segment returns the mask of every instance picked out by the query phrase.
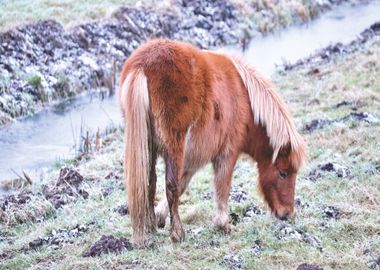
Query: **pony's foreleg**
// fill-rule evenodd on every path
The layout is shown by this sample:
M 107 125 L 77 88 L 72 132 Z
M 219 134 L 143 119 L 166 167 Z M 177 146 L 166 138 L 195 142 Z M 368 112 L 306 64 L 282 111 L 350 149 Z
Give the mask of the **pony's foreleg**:
M 177 151 L 175 155 L 165 157 L 166 169 L 166 195 L 168 203 L 169 208 L 171 225 L 170 236 L 173 242 L 179 242 L 184 240 L 185 234 L 180 219 L 178 211 L 180 191 L 182 185 L 183 185 L 180 181 L 183 168 L 183 155 L 181 151 Z
M 156 207 L 155 212 L 157 221 L 157 225 L 159 228 L 163 228 L 165 226 L 165 222 L 167 217 L 169 213 L 169 206 L 167 201 L 166 198 L 162 200 L 161 200 L 157 206 Z M 186 171 L 183 176 L 181 182 L 180 180 L 179 194 L 180 192 L 180 197 L 186 189 L 191 179 L 195 172 L 196 171 Z
M 230 231 L 229 217 L 227 211 L 227 205 L 230 191 L 231 187 L 231 180 L 234 167 L 237 159 L 237 155 L 226 155 L 222 154 L 213 159 L 213 165 L 215 174 L 214 183 L 215 192 L 216 208 L 217 212 L 214 218 L 213 222 L 216 227 L 228 234 Z

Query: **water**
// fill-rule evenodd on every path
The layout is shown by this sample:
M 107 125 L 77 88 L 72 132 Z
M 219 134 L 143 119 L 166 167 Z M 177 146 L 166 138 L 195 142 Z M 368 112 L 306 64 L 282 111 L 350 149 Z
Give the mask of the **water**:
M 85 95 L 75 100 L 68 104 L 62 104 L 52 107 L 26 119 L 18 121 L 0 130 L 0 179 L 8 179 L 17 177 L 14 171 L 22 175 L 22 169 L 33 175 L 38 176 L 40 168 L 49 166 L 61 159 L 72 158 L 75 153 L 75 145 L 79 144 L 81 127 L 85 131 L 89 130 L 90 134 L 94 134 L 98 128 L 102 131 L 108 127 L 118 125 L 121 121 L 120 112 L 115 97 L 107 98 L 102 100 L 98 97 L 91 97 L 91 95 Z
M 249 44 L 249 48 L 245 53 L 245 60 L 256 66 L 260 70 L 268 76 L 274 72 L 276 65 L 280 65 L 284 63 L 294 63 L 300 59 L 308 56 L 316 50 L 338 42 L 347 43 L 356 38 L 362 31 L 373 23 L 380 20 L 380 1 L 374 1 L 366 5 L 353 7 L 348 5 L 342 6 L 332 11 L 326 13 L 317 19 L 305 25 L 293 27 L 291 27 L 286 30 L 255 39 Z
M 55 162 L 60 159 L 73 157 L 75 152 L 73 146 L 78 143 L 79 135 L 81 127 L 94 133 L 99 127 L 101 131 L 111 124 L 120 124 L 121 118 L 117 103 L 114 97 L 102 100 L 97 98 L 92 99 L 87 95 L 76 100 L 62 109 L 51 108 L 31 117 L 16 122 L 0 130 L 0 180 L 13 178 L 17 177 L 12 169 L 21 174 L 23 169 L 33 175 L 38 175 L 41 168 L 50 166 Z M 279 33 L 267 35 L 253 40 L 245 54 L 246 59 L 268 75 L 272 74 L 276 66 L 284 62 L 291 63 L 309 55 L 317 49 L 338 42 L 346 43 L 352 40 L 362 31 L 380 18 L 380 1 L 375 1 L 367 5 L 354 7 L 348 6 L 342 6 L 321 16 L 321 17 L 306 25 L 292 27 Z

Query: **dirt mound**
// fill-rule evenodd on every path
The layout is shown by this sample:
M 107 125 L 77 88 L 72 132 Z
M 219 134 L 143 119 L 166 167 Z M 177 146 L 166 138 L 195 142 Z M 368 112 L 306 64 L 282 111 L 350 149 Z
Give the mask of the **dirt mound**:
M 55 248 L 59 248 L 67 244 L 72 244 L 74 241 L 74 239 L 79 237 L 88 231 L 92 223 L 87 225 L 83 224 L 78 224 L 70 229 L 64 229 L 54 230 L 49 234 L 44 237 L 36 239 L 30 242 L 29 243 L 28 247 L 24 248 L 24 250 L 35 250 L 40 248 L 45 245 L 49 246 L 53 246 Z
M 356 122 L 359 123 L 361 122 L 366 123 L 371 125 L 378 124 L 380 123 L 380 120 L 378 119 L 370 113 L 366 112 L 355 112 L 355 111 L 343 117 L 336 119 L 332 120 L 328 119 L 314 119 L 310 122 L 305 124 L 303 128 L 303 132 L 308 133 L 314 132 L 316 130 L 321 129 L 327 126 L 331 125 L 335 123 L 344 123 L 348 125 L 350 125 L 350 121 Z
M 68 167 L 65 167 L 60 170 L 60 172 L 59 177 L 57 182 L 57 186 L 64 186 L 68 185 L 72 186 L 77 187 L 81 184 L 83 180 L 83 176 L 81 175 L 75 170 Z
M 251 205 L 249 206 L 243 210 L 243 216 L 248 218 L 251 217 L 265 215 L 266 213 L 266 211 L 262 209 L 255 205 Z
M 325 218 L 331 219 L 338 219 L 340 218 L 342 214 L 341 212 L 342 212 L 338 207 L 334 206 L 325 206 L 327 207 L 323 207 L 322 211 L 323 213 Z
M 123 216 L 128 215 L 129 213 L 129 209 L 127 204 L 122 204 L 124 205 L 121 205 L 115 208 L 114 211 L 118 213 Z
M 246 201 L 248 198 L 248 194 L 245 190 L 244 184 L 242 183 L 240 183 L 240 184 L 236 186 L 232 186 L 230 193 L 230 199 L 235 202 L 238 203 L 240 203 Z
M 100 239 L 91 246 L 90 249 L 83 254 L 84 257 L 93 257 L 100 256 L 103 254 L 114 253 L 119 254 L 125 250 L 131 250 L 132 246 L 128 239 L 123 237 L 119 238 L 115 238 L 114 236 L 110 235 L 109 236 L 103 235 Z
M 311 171 L 307 177 L 307 179 L 313 181 L 313 182 L 317 181 L 327 174 L 328 173 L 334 173 L 337 177 L 345 179 L 351 179 L 352 175 L 352 174 L 351 170 L 347 167 L 343 165 L 339 164 L 335 162 L 329 162 L 321 164 L 320 164 L 315 168 Z
M 245 261 L 243 257 L 241 255 L 237 254 L 230 254 L 223 257 L 223 260 L 221 264 L 227 266 L 229 270 L 230 269 L 237 270 L 243 269 L 246 269 L 245 265 Z
M 31 199 L 33 195 L 34 194 L 30 191 L 23 191 L 16 195 L 11 195 L 5 198 L 1 203 L 1 207 L 0 208 L 5 211 L 6 209 L 7 208 L 12 205 L 22 205 L 28 203 Z
M 0 200 L 0 222 L 1 222 L 9 226 L 13 226 L 19 223 L 31 222 L 42 221 L 46 217 L 52 214 L 54 210 L 49 202 L 48 202 L 39 194 L 35 194 L 30 191 L 23 191 L 16 195 L 11 195 L 4 198 Z
M 307 264 L 306 263 L 299 265 L 297 268 L 297 270 L 323 270 L 323 268 L 317 265 L 311 264 Z
M 290 224 L 284 222 L 280 222 L 275 225 L 276 229 L 277 238 L 280 240 L 286 240 L 293 239 L 304 242 L 315 248 L 321 252 L 323 251 L 323 249 L 321 245 L 321 241 L 315 236 L 299 228 L 295 228 Z
M 68 203 L 76 201 L 80 197 L 87 199 L 89 195 L 87 191 L 79 187 L 83 181 L 83 177 L 77 171 L 69 167 L 65 167 L 61 169 L 59 177 L 55 186 L 49 187 L 51 186 L 43 186 L 42 192 L 45 198 L 57 209 Z

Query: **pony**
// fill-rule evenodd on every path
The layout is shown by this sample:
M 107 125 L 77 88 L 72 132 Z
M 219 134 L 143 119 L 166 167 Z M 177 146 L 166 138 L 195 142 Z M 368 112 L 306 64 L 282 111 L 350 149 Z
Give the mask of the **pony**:
M 200 50 L 187 43 L 162 39 L 156 39 L 147 42 L 136 49 L 124 63 L 120 77 L 119 101 L 125 124 L 125 137 L 124 168 L 129 210 L 131 218 L 132 234 L 131 240 L 135 247 L 145 247 L 149 241 L 147 235 L 164 226 L 166 217 L 170 213 L 170 237 L 173 242 L 184 241 L 185 235 L 178 211 L 179 199 L 197 170 L 211 161 L 214 172 L 214 181 L 216 212 L 213 222 L 216 227 L 226 233 L 230 233 L 230 227 L 227 206 L 231 184 L 231 178 L 235 164 L 240 154 L 246 153 L 257 162 L 259 176 L 258 188 L 271 212 L 280 219 L 288 219 L 294 211 L 294 197 L 297 172 L 306 158 L 306 145 L 297 131 L 292 117 L 272 83 L 266 79 L 255 69 L 239 58 L 217 52 Z M 162 156 L 165 163 L 166 200 L 159 203 L 155 210 L 156 177 L 155 164 L 158 156 Z

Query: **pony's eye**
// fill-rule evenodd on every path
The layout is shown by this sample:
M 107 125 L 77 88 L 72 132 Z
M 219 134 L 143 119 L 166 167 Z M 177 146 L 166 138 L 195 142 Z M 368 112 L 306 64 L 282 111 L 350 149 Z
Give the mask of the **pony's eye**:
M 280 177 L 284 179 L 285 178 L 289 175 L 288 174 L 286 171 L 279 171 L 279 173 Z

